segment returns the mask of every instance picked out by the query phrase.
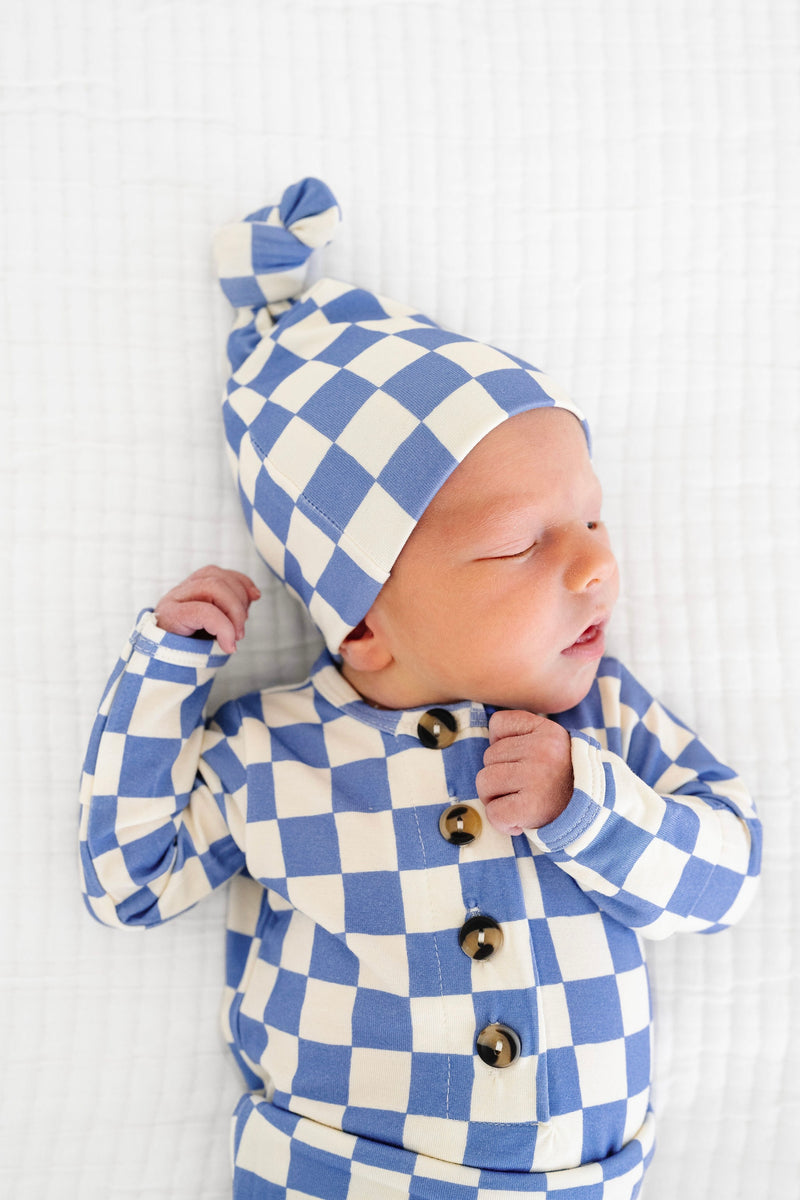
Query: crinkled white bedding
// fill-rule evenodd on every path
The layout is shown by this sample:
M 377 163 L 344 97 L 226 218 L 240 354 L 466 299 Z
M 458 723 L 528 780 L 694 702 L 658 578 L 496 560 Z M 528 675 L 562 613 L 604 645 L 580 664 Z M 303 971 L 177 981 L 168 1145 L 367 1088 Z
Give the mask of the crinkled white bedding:
M 610 648 L 752 783 L 767 829 L 762 898 L 735 932 L 656 945 L 651 956 L 656 1006 L 659 1145 L 645 1200 L 789 1200 L 800 1195 L 800 933 L 798 926 L 800 823 L 793 785 L 800 772 L 800 429 L 798 397 L 798 202 L 800 18 L 795 0 L 341 0 L 38 0 L 7 0 L 0 11 L 0 74 L 2 466 L 4 794 L 0 809 L 1 967 L 0 1193 L 23 1200 L 221 1200 L 228 1194 L 227 1121 L 240 1085 L 217 1032 L 225 896 L 149 935 L 114 933 L 92 923 L 78 899 L 75 790 L 83 749 L 103 684 L 136 612 L 191 570 L 209 560 L 251 571 L 268 591 L 218 695 L 303 675 L 318 642 L 289 601 L 271 587 L 248 542 L 224 457 L 218 419 L 229 311 L 213 280 L 209 245 L 214 228 L 259 206 L 304 173 L 324 177 L 341 201 L 346 224 L 325 258 L 327 271 L 418 305 L 441 322 L 519 353 L 562 380 L 589 416 L 625 585 Z

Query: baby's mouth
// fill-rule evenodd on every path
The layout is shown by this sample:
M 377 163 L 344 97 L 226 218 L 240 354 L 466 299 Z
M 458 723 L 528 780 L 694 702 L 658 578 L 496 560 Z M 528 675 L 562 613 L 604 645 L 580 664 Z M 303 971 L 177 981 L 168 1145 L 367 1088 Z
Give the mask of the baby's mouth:
M 605 628 L 607 621 L 603 619 L 588 626 L 584 630 L 572 644 L 561 653 L 572 656 L 589 658 L 602 656 L 605 648 Z

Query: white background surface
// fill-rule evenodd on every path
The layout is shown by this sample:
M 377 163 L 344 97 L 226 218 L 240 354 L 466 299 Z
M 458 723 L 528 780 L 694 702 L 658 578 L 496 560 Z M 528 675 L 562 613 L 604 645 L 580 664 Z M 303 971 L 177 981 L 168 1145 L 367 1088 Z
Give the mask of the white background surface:
M 800 940 L 795 859 L 798 850 L 800 522 L 798 388 L 798 196 L 800 21 L 795 0 L 195 0 L 6 0 L 0 11 L 0 354 L 3 652 L 3 794 L 0 815 L 1 942 L 0 1193 L 22 1200 L 222 1200 L 228 1193 L 228 1118 L 240 1087 L 216 1026 L 223 957 L 224 896 L 149 935 L 114 933 L 92 923 L 79 900 L 76 864 L 77 776 L 95 705 L 136 612 L 206 560 L 251 571 L 268 592 L 216 697 L 303 675 L 318 644 L 289 601 L 275 592 L 249 546 L 224 457 L 218 411 L 229 311 L 212 275 L 212 231 L 270 200 L 302 174 L 319 174 L 339 196 L 346 222 L 325 260 L 326 271 L 417 305 L 440 322 L 523 355 L 562 381 L 590 418 L 625 590 L 610 636 L 611 649 L 748 779 L 759 800 L 768 838 L 761 900 L 738 929 L 715 938 L 678 938 L 651 953 L 657 1016 L 659 1145 L 645 1200 L 788 1200 L 800 1196 Z

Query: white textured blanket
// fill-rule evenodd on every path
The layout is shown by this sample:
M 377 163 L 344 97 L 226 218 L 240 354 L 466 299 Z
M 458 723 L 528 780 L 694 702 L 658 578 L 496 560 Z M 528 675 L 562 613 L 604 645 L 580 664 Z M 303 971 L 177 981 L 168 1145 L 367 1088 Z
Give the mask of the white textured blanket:
M 77 773 L 100 691 L 137 611 L 207 560 L 248 570 L 268 589 L 220 695 L 302 676 L 317 648 L 316 637 L 254 558 L 225 462 L 218 412 L 229 310 L 212 276 L 212 231 L 275 197 L 287 182 L 311 173 L 328 181 L 342 204 L 346 223 L 326 259 L 326 271 L 415 304 L 444 324 L 503 346 L 553 373 L 589 416 L 624 584 L 610 648 L 745 776 L 759 800 L 768 844 L 760 900 L 739 928 L 716 938 L 682 938 L 654 947 L 659 1144 L 645 1200 L 792 1200 L 800 1195 L 800 940 L 797 871 L 800 823 L 792 786 L 800 774 L 800 408 L 798 404 L 800 25 L 796 0 L 297 0 L 7 0 L 0 10 L 0 371 L 5 628 L 2 835 L 0 1194 L 23 1200 L 222 1200 L 229 1192 L 227 1124 L 240 1084 L 218 1034 L 224 896 L 150 935 L 117 934 L 93 924 L 80 903 L 76 867 Z

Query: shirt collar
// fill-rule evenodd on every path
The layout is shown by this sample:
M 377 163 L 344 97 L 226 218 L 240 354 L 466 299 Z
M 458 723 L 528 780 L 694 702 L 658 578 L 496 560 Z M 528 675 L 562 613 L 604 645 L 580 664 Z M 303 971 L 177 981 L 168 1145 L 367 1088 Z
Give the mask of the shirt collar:
M 403 710 L 395 710 L 375 707 L 367 702 L 342 675 L 329 651 L 325 649 L 311 670 L 311 681 L 318 693 L 328 702 L 350 717 L 390 735 L 399 736 L 405 735 L 420 739 L 419 728 L 420 717 L 433 708 L 442 709 L 451 714 L 456 723 L 457 732 L 462 735 L 471 729 L 487 731 L 489 718 L 495 709 L 474 701 L 463 701 L 451 704 L 438 704 Z

